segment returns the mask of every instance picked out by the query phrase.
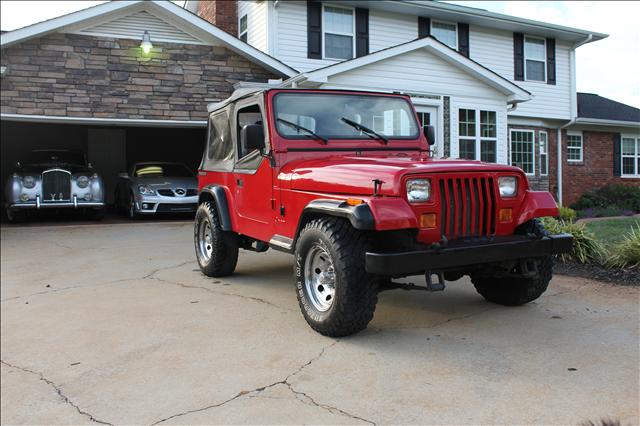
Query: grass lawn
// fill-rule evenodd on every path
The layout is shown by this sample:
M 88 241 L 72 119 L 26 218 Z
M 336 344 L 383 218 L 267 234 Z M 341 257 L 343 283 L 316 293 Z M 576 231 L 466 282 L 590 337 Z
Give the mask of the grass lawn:
M 608 247 L 622 240 L 625 234 L 629 232 L 631 228 L 640 226 L 640 219 L 633 217 L 629 217 L 625 218 L 605 219 L 600 220 L 590 221 L 585 224 L 586 229 L 594 233 L 599 241 Z

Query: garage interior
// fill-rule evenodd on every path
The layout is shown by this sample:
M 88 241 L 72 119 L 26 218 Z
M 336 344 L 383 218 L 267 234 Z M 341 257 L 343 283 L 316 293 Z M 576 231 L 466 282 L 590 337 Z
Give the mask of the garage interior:
M 107 203 L 113 205 L 115 186 L 120 172 L 129 171 L 132 165 L 137 162 L 156 161 L 183 162 L 196 174 L 200 163 L 205 144 L 206 128 L 121 126 L 99 126 L 93 125 L 11 121 L 3 120 L 1 125 L 0 152 L 3 184 L 2 199 L 3 207 L 5 199 L 4 188 L 6 180 L 16 169 L 16 161 L 24 162 L 27 153 L 34 149 L 66 149 L 79 150 L 85 153 L 94 170 L 102 177 L 105 183 Z

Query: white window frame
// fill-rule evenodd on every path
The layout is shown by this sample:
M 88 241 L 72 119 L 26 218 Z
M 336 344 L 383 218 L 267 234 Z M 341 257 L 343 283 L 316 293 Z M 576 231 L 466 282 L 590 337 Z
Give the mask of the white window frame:
M 567 148 L 567 163 L 583 163 L 584 159 L 584 140 L 582 132 L 567 132 L 567 140 L 566 144 Z M 578 159 L 569 159 L 569 149 L 579 149 L 576 147 L 569 147 L 569 136 L 576 136 L 580 137 L 580 148 L 579 146 L 580 158 Z
M 547 131 L 539 131 L 538 138 L 539 151 L 540 155 L 540 159 L 539 170 L 540 176 L 548 176 L 549 172 L 549 140 Z M 545 152 L 543 153 L 542 146 L 541 137 L 544 133 L 545 137 Z M 546 173 L 542 173 L 542 167 L 544 163 L 546 171 Z M 543 154 L 545 157 L 545 161 L 543 163 L 542 158 Z
M 475 144 L 475 160 L 481 160 L 482 156 L 481 149 L 483 140 L 495 142 L 496 153 L 496 164 L 498 160 L 498 112 L 494 110 L 482 109 L 478 109 L 470 107 L 458 107 L 458 156 L 460 159 L 460 140 L 474 140 Z M 463 136 L 459 134 L 460 112 L 461 109 L 475 111 L 475 136 Z M 481 112 L 490 112 L 495 113 L 496 121 L 495 125 L 496 127 L 496 137 L 483 137 L 481 134 Z
M 239 33 L 237 38 L 241 40 L 243 35 L 246 34 L 247 38 L 246 43 L 248 43 L 248 27 L 249 29 L 248 14 L 246 13 L 238 19 L 238 29 Z M 246 19 L 246 28 L 244 32 L 239 32 L 241 31 L 241 27 L 242 19 Z
M 338 58 L 334 58 L 327 55 L 326 50 L 326 44 L 325 34 L 329 34 L 345 36 L 350 36 L 352 39 L 352 59 L 356 57 L 356 31 L 355 8 L 322 3 L 322 13 L 321 17 L 322 35 L 322 41 L 321 39 L 322 47 L 323 59 L 326 59 L 342 61 L 348 60 L 350 59 Z M 351 11 L 352 19 L 352 33 L 330 32 L 326 31 L 325 18 L 325 9 L 327 6 L 333 8 L 339 9 L 343 9 Z
M 547 83 L 547 57 L 546 50 L 547 52 L 546 40 L 545 38 L 525 35 L 523 43 L 524 70 L 525 77 L 525 81 L 528 81 L 542 83 Z M 527 60 L 538 61 L 536 62 L 541 62 L 539 59 L 529 58 L 526 55 L 526 44 L 528 39 L 533 40 L 542 40 L 544 44 L 543 43 L 544 48 L 543 61 L 543 68 L 544 76 L 543 80 L 539 80 L 529 79 L 527 75 Z
M 513 156 L 512 145 L 512 136 L 513 132 L 519 132 L 530 133 L 532 136 L 532 172 L 528 173 L 523 170 L 527 176 L 535 176 L 536 164 L 536 151 L 535 147 L 536 143 L 535 136 L 535 131 L 530 129 L 522 129 L 514 128 L 509 130 L 509 164 L 512 165 Z
M 637 164 L 640 158 L 640 135 L 626 135 L 622 134 L 620 141 L 620 176 L 626 178 L 640 178 L 640 165 Z M 625 155 L 623 149 L 623 139 L 631 139 L 635 140 L 635 155 Z M 635 160 L 634 164 L 635 174 L 624 173 L 623 162 L 623 158 L 632 158 Z
M 436 23 L 448 25 L 452 25 L 455 29 L 455 46 L 447 46 L 453 48 L 451 49 L 457 50 L 458 48 L 458 27 L 457 23 L 447 21 L 437 20 L 431 20 L 430 27 L 430 33 L 433 37 L 433 27 L 434 23 Z M 442 43 L 446 45 L 445 43 L 439 40 Z

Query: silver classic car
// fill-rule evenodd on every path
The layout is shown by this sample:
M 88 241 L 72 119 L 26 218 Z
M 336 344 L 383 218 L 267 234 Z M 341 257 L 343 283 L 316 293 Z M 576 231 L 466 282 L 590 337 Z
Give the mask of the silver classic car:
M 7 180 L 5 190 L 5 204 L 7 216 L 10 221 L 15 221 L 23 219 L 27 211 L 32 210 L 57 208 L 62 209 L 83 209 L 95 219 L 100 219 L 104 212 L 105 206 L 103 181 L 92 169 L 84 154 L 80 151 L 47 149 L 31 151 L 23 163 L 16 163 L 16 170 Z
M 128 214 L 131 219 L 135 219 L 143 215 L 149 215 L 157 213 L 193 213 L 197 209 L 198 197 L 197 180 L 193 172 L 185 165 L 181 163 L 159 162 L 146 162 L 134 164 L 130 173 L 121 173 L 116 189 L 115 196 L 117 207 Z

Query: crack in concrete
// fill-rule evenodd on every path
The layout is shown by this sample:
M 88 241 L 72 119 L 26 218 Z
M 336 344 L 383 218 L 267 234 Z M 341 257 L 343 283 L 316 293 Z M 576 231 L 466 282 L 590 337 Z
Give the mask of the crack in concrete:
M 587 287 L 591 285 L 593 285 L 589 283 L 585 283 L 573 289 L 571 289 L 555 292 L 557 293 L 547 294 L 546 297 L 552 297 L 570 293 L 574 293 L 579 291 L 585 287 Z
M 1 363 L 7 366 L 21 371 L 27 373 L 38 376 L 39 380 L 43 381 L 53 388 L 61 399 L 67 404 L 71 406 L 80 414 L 87 417 L 91 421 L 95 423 L 113 426 L 113 424 L 96 418 L 91 414 L 83 410 L 77 405 L 68 397 L 63 393 L 61 388 L 52 381 L 46 378 L 42 373 L 31 370 L 27 368 L 21 367 L 10 363 L 0 359 L 0 363 Z
M 276 308 L 280 310 L 284 310 L 294 312 L 296 311 L 292 309 L 280 306 L 261 298 L 234 293 L 225 292 L 213 288 L 195 285 L 190 285 L 178 282 L 156 277 L 150 277 L 146 279 L 152 279 L 162 283 L 177 286 L 184 288 L 191 289 L 198 289 L 206 291 L 215 294 L 241 298 L 242 299 L 253 301 L 271 306 Z
M 201 412 L 220 407 L 242 397 L 254 397 L 266 390 L 274 387 L 278 385 L 285 385 L 299 401 L 306 404 L 312 405 L 330 412 L 333 414 L 337 414 L 367 423 L 376 426 L 374 422 L 348 412 L 336 407 L 326 404 L 319 403 L 312 397 L 306 393 L 295 389 L 289 380 L 301 372 L 310 365 L 322 357 L 327 350 L 339 343 L 339 339 L 324 347 L 323 347 L 320 353 L 302 365 L 283 379 L 270 384 L 253 389 L 249 391 L 242 391 L 230 398 L 219 403 L 213 404 L 203 407 L 171 415 L 155 422 L 150 426 L 154 426 L 175 418 L 182 417 L 191 414 Z M 306 401 L 299 398 L 304 397 Z
M 10 297 L 0 300 L 0 303 L 8 301 L 22 299 L 50 293 L 54 293 L 71 290 L 82 288 L 92 288 L 115 284 L 124 282 L 148 279 L 159 272 L 165 270 L 175 269 L 193 262 L 194 261 L 186 261 L 179 264 L 167 267 L 158 268 L 145 275 L 140 277 L 126 278 L 99 283 L 89 284 L 86 285 L 82 284 L 59 288 L 51 288 L 51 289 L 33 293 L 27 295 Z

